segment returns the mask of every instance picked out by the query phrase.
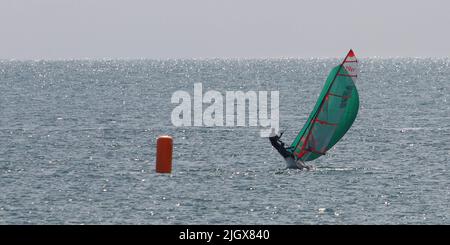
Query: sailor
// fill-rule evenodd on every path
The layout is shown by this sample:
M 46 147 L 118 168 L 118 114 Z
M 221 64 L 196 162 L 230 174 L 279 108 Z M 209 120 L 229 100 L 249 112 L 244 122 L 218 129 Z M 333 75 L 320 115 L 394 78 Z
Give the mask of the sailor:
M 303 169 L 305 168 L 309 170 L 311 166 L 304 164 L 304 162 L 299 159 L 296 161 L 294 156 L 292 152 L 288 150 L 291 148 L 289 147 L 285 147 L 285 144 L 280 139 L 284 132 L 281 132 L 279 136 L 275 133 L 275 129 L 273 127 L 269 136 L 269 139 L 272 145 L 279 153 L 285 160 L 287 165 L 287 168 L 294 168 Z

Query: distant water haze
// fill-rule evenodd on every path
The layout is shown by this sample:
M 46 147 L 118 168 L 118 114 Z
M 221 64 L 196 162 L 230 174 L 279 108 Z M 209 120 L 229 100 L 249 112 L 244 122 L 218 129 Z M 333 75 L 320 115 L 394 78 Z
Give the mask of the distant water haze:
M 142 0 L 95 0 L 0 0 L 0 30 L 2 34 L 0 42 L 0 59 L 58 59 L 145 58 L 156 59 L 179 58 L 216 58 L 341 57 L 352 47 L 360 57 L 450 57 L 450 34 L 448 30 L 450 1 L 442 0 L 387 0 L 369 1 L 351 0 L 329 1 L 283 0 L 279 1 L 253 0 L 230 0 L 226 1 L 194 0 L 187 1 L 177 0 L 146 1 Z

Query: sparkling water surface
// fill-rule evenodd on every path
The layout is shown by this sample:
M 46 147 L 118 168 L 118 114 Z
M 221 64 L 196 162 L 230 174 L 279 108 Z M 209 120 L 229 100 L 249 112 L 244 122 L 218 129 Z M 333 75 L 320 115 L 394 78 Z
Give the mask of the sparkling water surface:
M 227 91 L 280 91 L 280 125 L 286 132 L 282 138 L 289 144 L 304 124 L 332 67 L 341 60 L 335 59 L 203 60 L 145 60 L 17 61 L 0 61 L 0 224 L 388 224 L 450 224 L 450 96 L 450 59 L 416 59 L 410 58 L 388 59 L 365 58 L 360 62 L 360 78 L 357 83 L 361 101 L 359 114 L 353 126 L 344 137 L 327 155 L 311 163 L 317 167 L 315 171 L 284 170 L 284 161 L 272 148 L 267 138 L 261 138 L 259 127 L 174 127 L 171 122 L 171 113 L 176 104 L 171 104 L 171 95 L 179 89 L 193 94 L 193 83 L 202 82 L 204 91 L 217 90 L 223 94 Z M 156 174 L 154 170 L 156 136 L 167 133 L 174 137 L 174 162 L 172 175 Z

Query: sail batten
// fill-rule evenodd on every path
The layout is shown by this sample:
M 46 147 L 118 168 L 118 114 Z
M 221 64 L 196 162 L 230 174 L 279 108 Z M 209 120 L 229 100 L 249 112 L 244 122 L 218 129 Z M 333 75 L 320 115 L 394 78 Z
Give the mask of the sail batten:
M 351 49 L 341 64 L 333 68 L 330 73 L 315 106 L 303 128 L 291 145 L 292 152 L 295 157 L 304 161 L 311 161 L 325 154 L 332 146 L 338 142 L 351 126 L 356 117 L 359 106 L 359 96 L 355 84 L 357 77 L 357 60 L 354 53 Z

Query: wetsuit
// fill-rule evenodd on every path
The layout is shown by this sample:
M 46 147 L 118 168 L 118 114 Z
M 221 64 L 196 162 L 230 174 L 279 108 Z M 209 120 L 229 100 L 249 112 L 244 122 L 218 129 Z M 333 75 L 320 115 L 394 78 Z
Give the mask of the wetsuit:
M 294 155 L 283 146 L 285 145 L 280 139 L 283 133 L 281 133 L 280 136 L 276 135 L 269 137 L 269 139 L 273 147 L 278 151 L 281 156 L 285 159 L 287 168 L 310 169 L 310 166 L 305 165 L 302 161 L 298 160 L 296 162 Z
M 286 149 L 284 146 L 284 144 L 280 139 L 283 133 L 281 133 L 280 136 L 276 135 L 271 137 L 269 137 L 269 139 L 272 145 L 283 157 L 283 158 L 292 157 L 293 157 L 292 153 L 286 150 Z

